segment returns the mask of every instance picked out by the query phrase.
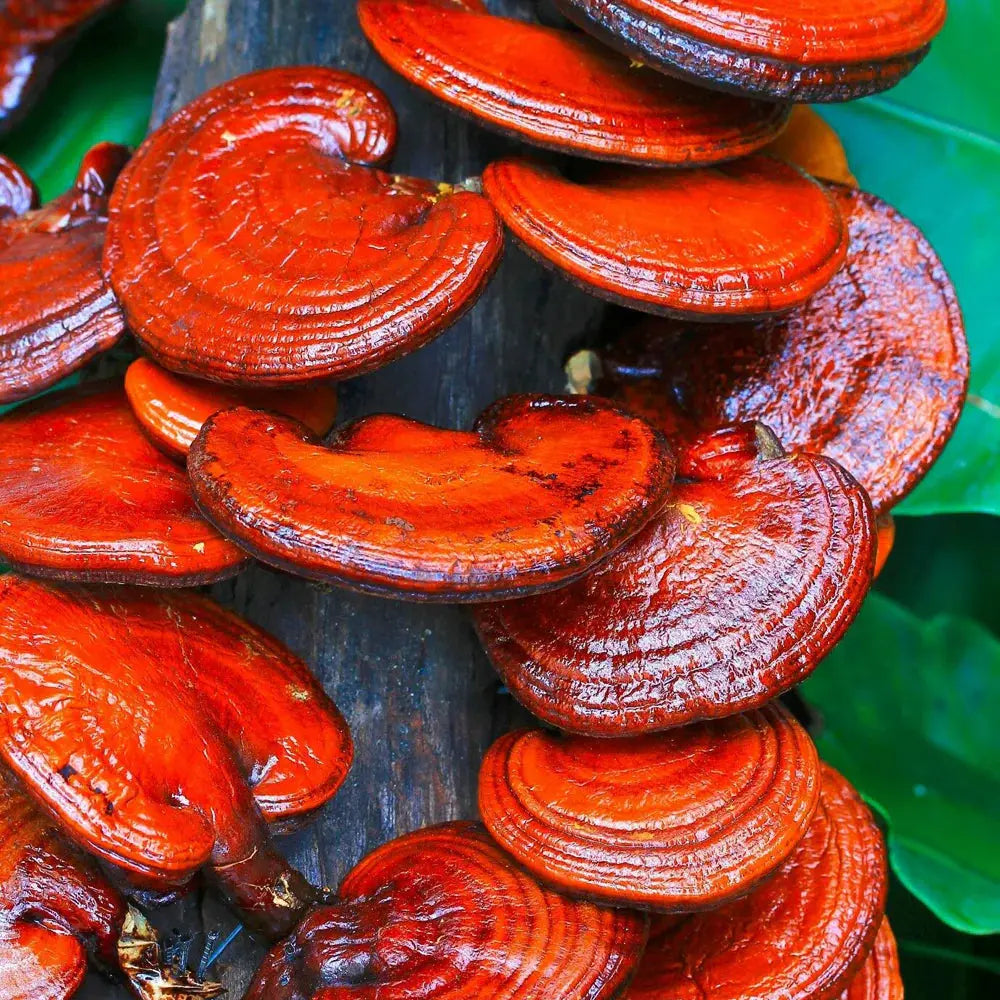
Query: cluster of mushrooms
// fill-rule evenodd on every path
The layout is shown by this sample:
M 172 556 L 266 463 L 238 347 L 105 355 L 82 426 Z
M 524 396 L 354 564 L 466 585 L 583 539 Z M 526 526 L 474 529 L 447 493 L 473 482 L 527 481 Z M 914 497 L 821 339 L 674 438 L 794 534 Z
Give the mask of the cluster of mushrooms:
M 854 618 L 891 540 L 890 510 L 925 474 L 953 430 L 967 386 L 968 352 L 955 294 L 937 255 L 911 221 L 853 183 L 837 139 L 813 112 L 788 102 L 845 100 L 891 86 L 920 60 L 944 19 L 944 0 L 761 0 L 749 11 L 729 0 L 559 0 L 575 29 L 500 19 L 477 0 L 358 0 L 360 26 L 390 67 L 464 114 L 525 141 L 609 165 L 545 159 L 504 159 L 463 184 L 432 183 L 387 172 L 397 133 L 393 108 L 370 82 L 344 71 L 308 66 L 258 71 L 206 92 L 153 132 L 135 153 L 106 143 L 90 151 L 71 190 L 41 208 L 31 179 L 0 157 L 0 402 L 19 402 L 49 389 L 131 334 L 142 353 L 122 377 L 49 393 L 0 417 L 0 558 L 15 569 L 0 579 L 0 1000 L 62 1000 L 78 988 L 90 960 L 146 998 L 216 996 L 218 988 L 165 965 L 141 908 L 208 882 L 272 948 L 249 992 L 253 1000 L 517 998 L 521 1000 L 898 1000 L 903 995 L 892 934 L 885 919 L 886 859 L 880 830 L 855 791 L 819 758 L 806 730 L 776 698 L 814 670 Z M 419 830 L 373 851 L 335 891 L 310 885 L 273 845 L 335 795 L 353 760 L 348 725 L 302 661 L 270 637 L 191 588 L 237 575 L 252 559 L 309 579 L 400 599 L 469 603 L 486 651 L 512 694 L 547 726 L 505 734 L 487 753 L 480 776 L 480 819 Z M 466 433 L 380 413 L 337 428 L 335 384 L 423 346 L 475 303 L 501 259 L 504 227 L 537 259 L 616 306 L 614 337 L 569 361 L 573 395 L 501 398 Z M 62 3 L 79 16 L 45 42 L 55 43 L 103 4 Z

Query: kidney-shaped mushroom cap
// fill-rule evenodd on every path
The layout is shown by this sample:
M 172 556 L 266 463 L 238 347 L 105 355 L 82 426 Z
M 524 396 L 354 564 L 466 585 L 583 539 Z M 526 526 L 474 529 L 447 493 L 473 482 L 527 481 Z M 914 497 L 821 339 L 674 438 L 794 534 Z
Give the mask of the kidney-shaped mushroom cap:
M 776 701 L 762 710 L 717 721 L 681 727 L 667 733 L 612 740 L 562 735 L 544 730 L 524 730 L 503 736 L 487 752 L 480 775 L 479 802 L 482 819 L 495 840 L 536 876 L 558 890 L 591 897 L 607 903 L 669 911 L 687 911 L 713 907 L 747 893 L 785 860 L 804 834 L 817 806 L 820 782 L 818 758 L 810 737 Z
M 29 574 L 74 581 L 129 583 L 171 587 L 205 583 L 236 575 L 247 563 L 246 555 L 222 537 L 197 513 L 185 474 L 148 441 L 136 420 L 120 384 L 102 384 L 58 392 L 0 417 L 0 557 Z
M 150 440 L 171 457 L 183 461 L 205 421 L 215 413 L 240 406 L 284 414 L 302 422 L 313 434 L 324 435 L 330 431 L 337 413 L 337 393 L 331 385 L 320 383 L 289 389 L 239 389 L 172 373 L 146 358 L 139 358 L 130 365 L 125 376 L 125 390 L 134 414 Z
M 309 813 L 334 796 L 350 767 L 352 748 L 344 720 L 301 661 L 265 633 L 192 592 L 61 588 L 9 575 L 0 580 L 0 753 L 36 799 L 60 820 L 64 830 L 93 853 L 134 874 L 142 884 L 155 888 L 182 884 L 206 864 L 228 897 L 267 933 L 291 928 L 311 895 L 300 875 L 291 870 L 272 846 L 265 819 L 278 820 Z
M 396 118 L 384 95 L 361 77 L 330 69 L 307 67 L 265 70 L 233 80 L 197 98 L 147 138 L 123 174 L 113 196 L 104 266 L 135 335 L 156 360 L 171 370 L 238 384 L 294 383 L 330 376 L 342 378 L 371 370 L 422 345 L 445 328 L 476 299 L 491 275 L 502 250 L 502 228 L 486 199 L 469 191 L 374 170 L 390 156 L 395 142 Z
M 92 148 L 83 159 L 73 187 L 41 209 L 34 209 L 33 188 L 8 165 L 0 164 L 0 404 L 17 401 L 47 389 L 114 344 L 124 332 L 124 320 L 111 290 L 101 273 L 108 195 L 129 153 L 124 147 L 105 143 Z
M 715 93 L 658 74 L 628 61 L 577 32 L 494 16 L 478 3 L 464 5 L 452 0 L 357 0 L 360 25 L 376 50 L 395 71 L 481 123 L 540 146 L 598 159 L 676 166 L 718 162 L 743 156 L 763 146 L 780 131 L 789 114 L 786 106 Z
M 841 996 L 840 1000 L 904 1000 L 904 989 L 900 971 L 896 941 L 889 924 L 888 918 L 884 918 L 877 936 L 874 947 L 865 963 Z
M 606 43 L 669 74 L 691 79 L 706 86 L 773 99 L 809 102 L 846 101 L 888 89 L 896 84 L 921 61 L 945 20 L 945 0 L 873 0 L 862 5 L 850 0 L 755 0 L 751 8 L 744 0 L 556 0 L 558 6 L 568 17 Z
M 875 520 L 865 491 L 834 461 L 808 454 L 785 454 L 771 432 L 760 424 L 740 424 L 706 436 L 681 455 L 678 481 L 668 507 L 641 534 L 581 580 L 557 592 L 478 608 L 477 624 L 489 656 L 516 698 L 538 717 L 573 733 L 610 736 L 634 735 L 759 707 L 806 676 L 835 644 L 856 615 L 871 583 L 875 554 Z
M 406 835 L 372 852 L 345 878 L 336 904 L 312 911 L 285 944 L 275 947 L 262 964 L 247 1000 L 334 1000 L 347 996 L 364 1000 L 606 1000 L 619 996 L 645 946 L 646 918 L 631 911 L 605 909 L 564 897 L 540 886 L 499 849 L 476 823 L 451 823 Z
M 805 301 L 831 279 L 844 262 L 847 246 L 846 230 L 834 197 L 819 184 L 789 164 L 764 156 L 754 156 L 716 167 L 677 171 L 606 168 L 593 181 L 581 183 L 566 178 L 551 167 L 523 160 L 502 160 L 489 165 L 483 173 L 484 191 L 527 251 L 596 295 L 648 312 L 686 318 L 751 317 L 783 312 Z
M 888 871 L 882 837 L 867 807 L 842 776 L 824 765 L 820 805 L 804 838 L 778 873 L 748 896 L 715 910 L 683 918 L 671 917 L 654 924 L 649 946 L 627 995 L 629 1000 L 703 1000 L 743 1000 L 747 998 L 780 997 L 784 1000 L 837 1000 L 869 956 L 883 919 Z
M 673 478 L 673 458 L 666 441 L 645 422 L 594 398 L 521 395 L 501 399 L 480 415 L 472 432 L 443 430 L 397 416 L 375 415 L 340 428 L 326 447 L 293 422 L 249 409 L 230 410 L 210 418 L 190 451 L 188 465 L 196 500 L 204 513 L 225 533 L 263 561 L 301 575 L 361 590 L 418 600 L 476 601 L 546 590 L 578 577 L 640 530 L 663 503 Z
M 698 325 L 643 319 L 602 356 L 603 387 L 662 428 L 690 435 L 737 420 L 760 419 L 773 428 L 786 447 L 821 453 L 839 462 L 864 485 L 879 512 L 894 506 L 915 487 L 944 448 L 959 418 L 968 383 L 970 357 L 955 291 L 937 255 L 917 228 L 879 198 L 838 185 L 832 189 L 849 223 L 850 247 L 846 267 L 805 305 L 784 317 L 755 324 Z

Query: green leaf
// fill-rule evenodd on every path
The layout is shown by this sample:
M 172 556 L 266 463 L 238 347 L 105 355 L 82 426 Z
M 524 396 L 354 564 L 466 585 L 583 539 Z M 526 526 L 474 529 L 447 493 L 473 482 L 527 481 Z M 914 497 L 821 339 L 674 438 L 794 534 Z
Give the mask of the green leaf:
M 972 934 L 1000 932 L 1000 686 L 1000 642 L 979 625 L 961 618 L 940 617 L 925 623 L 883 596 L 873 593 L 846 637 L 803 687 L 803 695 L 820 710 L 823 726 L 816 742 L 823 757 L 846 774 L 888 822 L 890 860 L 899 879 L 946 923 Z
M 1000 36 L 1000 5 L 991 0 L 951 0 L 947 25 L 923 64 L 902 84 L 887 94 L 847 105 L 821 109 L 845 141 L 851 166 L 862 186 L 886 198 L 921 227 L 940 254 L 955 283 L 966 319 L 973 364 L 970 398 L 954 438 L 928 476 L 899 508 L 899 513 L 922 514 L 976 511 L 1000 515 L 1000 311 L 995 306 L 996 263 L 1000 258 L 1000 183 L 1000 104 L 996 74 L 994 40 Z

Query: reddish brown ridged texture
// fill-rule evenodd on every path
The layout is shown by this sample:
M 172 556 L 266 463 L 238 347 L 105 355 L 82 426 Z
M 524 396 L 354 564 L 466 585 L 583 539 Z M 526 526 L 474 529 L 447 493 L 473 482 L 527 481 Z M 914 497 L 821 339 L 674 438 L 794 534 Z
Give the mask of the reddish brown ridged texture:
M 7 131 L 21 118 L 46 85 L 51 74 L 78 33 L 93 19 L 118 4 L 121 0 L 5 0 L 0 7 L 0 133 Z
M 641 954 L 647 931 L 645 918 L 630 911 L 614 911 L 571 900 L 543 888 L 505 856 L 476 823 L 452 823 L 416 832 L 388 843 L 367 856 L 343 881 L 339 903 L 313 911 L 286 943 L 275 948 L 264 961 L 246 1000 L 409 1000 L 608 1000 L 619 995 Z
M 822 102 L 850 100 L 891 88 L 920 62 L 945 20 L 945 0 L 878 0 L 861 6 L 848 0 L 760 0 L 752 6 L 733 0 L 555 0 L 566 15 L 606 43 L 665 72 L 712 87 L 771 99 Z
M 904 1000 L 904 988 L 900 971 L 896 942 L 887 918 L 884 918 L 876 939 L 874 947 L 867 960 L 842 996 L 840 1000 Z
M 134 413 L 146 434 L 162 451 L 178 460 L 184 460 L 205 421 L 217 412 L 242 406 L 286 415 L 302 423 L 313 433 L 322 436 L 330 431 L 337 413 L 337 394 L 332 386 L 320 383 L 289 390 L 239 390 L 169 372 L 148 359 L 139 358 L 130 365 L 125 375 L 125 390 Z
M 233 576 L 247 564 L 247 557 L 223 537 L 197 513 L 185 474 L 148 441 L 137 422 L 119 383 L 63 391 L 19 408 L 0 419 L 0 557 L 30 574 L 80 582 L 112 582 L 174 587 L 205 583 Z
M 5 1000 L 66 1000 L 74 993 L 86 974 L 88 947 L 108 968 L 114 967 L 116 945 L 126 906 L 89 860 L 85 860 L 63 840 L 50 820 L 37 811 L 32 802 L 0 770 L 0 996 Z
M 793 108 L 787 125 L 778 137 L 766 146 L 763 152 L 796 165 L 815 178 L 845 184 L 856 187 L 858 182 L 851 172 L 844 147 L 836 131 L 813 109 L 805 105 L 798 105 Z
M 301 661 L 265 633 L 194 593 L 57 587 L 8 575 L 0 580 L 0 753 L 32 794 L 58 817 L 65 832 L 93 853 L 125 869 L 152 889 L 181 885 L 206 864 L 229 899 L 267 934 L 287 933 L 312 898 L 312 891 L 272 847 L 266 822 L 310 813 L 334 795 L 349 769 L 353 750 L 344 720 Z
M 805 306 L 786 317 L 757 324 L 693 325 L 642 320 L 602 356 L 606 390 L 663 428 L 689 435 L 737 420 L 760 419 L 773 428 L 786 447 L 824 454 L 842 464 L 866 487 L 878 512 L 892 508 L 916 486 L 940 453 L 955 428 L 965 398 L 969 374 L 968 348 L 955 291 L 938 257 L 917 228 L 878 197 L 836 185 L 832 189 L 849 223 L 851 245 L 846 267 Z
M 630 1000 L 703 1000 L 743 1000 L 747 998 L 780 997 L 784 1000 L 835 1000 L 860 970 L 874 944 L 883 919 L 887 877 L 883 839 L 869 811 L 847 781 L 829 767 L 824 767 L 820 806 L 804 839 L 777 874 L 748 897 L 715 910 L 685 918 L 667 918 L 654 925 L 649 947 L 626 997 Z
M 545 730 L 523 730 L 503 736 L 487 752 L 480 775 L 479 806 L 484 823 L 497 842 L 538 878 L 561 891 L 617 905 L 676 912 L 711 908 L 745 894 L 784 862 L 804 835 L 818 803 L 820 776 L 817 753 L 806 731 L 776 702 L 759 711 L 714 722 L 682 727 L 665 734 L 609 740 L 559 735 Z
M 782 312 L 801 304 L 828 282 L 843 264 L 847 248 L 846 229 L 835 199 L 819 184 L 790 165 L 763 155 L 715 167 L 671 172 L 607 167 L 587 184 L 567 180 L 553 168 L 524 160 L 503 160 L 489 165 L 483 173 L 484 191 L 527 251 L 596 295 L 643 311 L 686 318 L 753 317 Z
M 391 157 L 396 135 L 395 116 L 384 95 L 366 80 L 351 74 L 317 67 L 270 69 L 230 81 L 193 101 L 147 138 L 122 176 L 114 192 L 104 265 L 135 335 L 156 360 L 169 369 L 219 381 L 249 385 L 298 383 L 324 377 L 344 378 L 374 369 L 416 348 L 438 334 L 479 296 L 500 257 L 503 231 L 490 205 L 479 195 L 458 188 L 392 175 L 373 168 Z
M 36 207 L 38 199 L 38 193 L 32 180 L 10 159 L 0 154 L 0 222 L 23 214 Z
M 41 209 L 34 209 L 33 191 L 26 178 L 0 163 L 0 404 L 18 401 L 47 389 L 117 342 L 124 332 L 124 320 L 113 294 L 101 273 L 108 195 L 129 154 L 124 147 L 105 143 L 92 148 L 83 160 L 73 187 Z
M 869 589 L 875 557 L 874 515 L 864 490 L 834 461 L 808 454 L 785 455 L 768 429 L 746 423 L 707 435 L 681 455 L 678 481 L 668 507 L 641 534 L 580 581 L 551 594 L 477 608 L 477 626 L 489 656 L 515 697 L 541 719 L 571 732 L 602 736 L 634 735 L 756 708 L 808 675 L 848 628 Z
M 358 0 L 360 25 L 376 50 L 393 69 L 474 120 L 534 144 L 597 159 L 675 166 L 714 163 L 747 155 L 777 136 L 788 116 L 787 107 L 769 102 L 755 102 L 698 88 L 635 65 L 579 33 L 490 15 L 485 9 L 465 9 L 453 0 Z
M 592 397 L 511 396 L 496 402 L 479 417 L 472 432 L 443 430 L 397 416 L 375 415 L 340 428 L 327 445 L 320 445 L 295 423 L 251 410 L 231 410 L 209 419 L 190 452 L 188 466 L 198 506 L 222 531 L 265 562 L 298 574 L 358 589 L 416 600 L 475 601 L 551 589 L 579 576 L 641 529 L 661 506 L 673 481 L 673 455 L 663 438 L 646 423 Z

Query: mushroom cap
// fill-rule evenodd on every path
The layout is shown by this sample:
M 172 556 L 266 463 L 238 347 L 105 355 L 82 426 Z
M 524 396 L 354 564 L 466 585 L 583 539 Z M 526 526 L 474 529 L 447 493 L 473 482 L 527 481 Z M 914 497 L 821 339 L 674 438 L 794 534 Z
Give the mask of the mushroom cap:
M 594 294 L 643 311 L 686 318 L 748 318 L 779 313 L 799 305 L 824 286 L 844 264 L 848 235 L 835 198 L 824 187 L 788 163 L 758 155 L 714 167 L 679 171 L 651 171 L 632 168 L 604 168 L 593 180 L 581 183 L 563 177 L 555 168 L 525 160 L 511 159 L 491 163 L 483 173 L 483 188 L 507 225 L 527 251 Z
M 397 416 L 373 415 L 340 428 L 325 446 L 293 422 L 248 409 L 230 410 L 210 418 L 191 450 L 188 465 L 196 501 L 210 521 L 263 561 L 297 574 L 366 591 L 419 600 L 460 601 L 486 600 L 549 589 L 579 576 L 641 529 L 662 505 L 672 483 L 673 456 L 664 439 L 646 423 L 597 398 L 526 396 L 505 397 L 483 412 L 470 433 L 440 429 Z
M 138 341 L 165 368 L 218 381 L 248 385 L 287 384 L 368 372 L 420 346 L 442 331 L 473 303 L 490 278 L 502 250 L 502 228 L 487 200 L 469 190 L 389 174 L 375 168 L 391 156 L 396 136 L 396 118 L 384 94 L 360 76 L 321 67 L 286 67 L 249 74 L 215 88 L 188 104 L 145 140 L 114 189 L 104 267 Z
M 630 911 L 605 909 L 546 890 L 499 850 L 477 823 L 448 823 L 393 840 L 365 857 L 343 882 L 338 903 L 312 911 L 288 941 L 267 955 L 248 994 L 248 1000 L 333 1000 L 346 995 L 383 1000 L 511 1000 L 530 997 L 548 1000 L 607 1000 L 620 994 L 642 951 L 648 930 L 645 917 Z
M 172 458 L 183 461 L 206 419 L 223 410 L 244 406 L 286 415 L 304 424 L 312 433 L 323 436 L 332 428 L 337 412 L 337 392 L 331 385 L 320 383 L 289 389 L 239 389 L 171 373 L 147 358 L 139 358 L 130 365 L 125 376 L 125 391 L 136 418 L 151 441 Z
M 875 945 L 861 969 L 851 981 L 839 1000 L 904 1000 L 904 989 L 900 971 L 896 941 L 889 924 L 888 918 L 884 918 L 875 941 Z
M 247 564 L 247 557 L 198 515 L 185 474 L 146 439 L 119 383 L 102 383 L 55 393 L 0 417 L 0 557 L 30 574 L 76 581 L 132 583 L 171 587 L 201 584 L 233 576 Z
M 555 0 L 568 18 L 606 43 L 665 72 L 714 88 L 771 99 L 819 102 L 849 100 L 891 88 L 920 62 L 945 20 L 946 0 L 876 0 L 861 7 L 849 0 L 819 3 L 814 0 L 757 0 L 751 9 L 741 0 Z
M 544 721 L 574 733 L 607 736 L 635 735 L 757 708 L 807 676 L 840 638 L 857 613 L 871 582 L 875 556 L 875 526 L 871 505 L 863 489 L 835 461 L 805 453 L 786 454 L 763 425 L 741 424 L 705 436 L 682 453 L 671 501 L 644 531 L 581 580 L 551 594 L 477 607 L 476 622 L 488 654 L 514 696 Z
M 786 106 L 710 92 L 639 67 L 577 32 L 492 15 L 478 4 L 464 6 L 452 0 L 357 0 L 360 25 L 379 55 L 399 74 L 478 122 L 536 145 L 591 158 L 653 165 L 686 166 L 734 159 L 759 149 L 778 134 L 788 117 Z
M 746 894 L 785 861 L 805 833 L 818 804 L 820 781 L 819 761 L 809 735 L 777 701 L 759 711 L 652 735 L 612 740 L 562 735 L 544 730 L 524 730 L 504 735 L 487 752 L 480 775 L 479 802 L 483 822 L 497 842 L 538 878 L 558 890 L 612 904 L 670 911 L 707 909 Z
M 778 872 L 750 895 L 712 911 L 654 921 L 650 943 L 627 995 L 628 1000 L 698 1000 L 709 995 L 715 1000 L 742 1000 L 747 997 L 779 996 L 791 1000 L 836 1000 L 850 984 L 870 953 L 883 920 L 887 881 L 887 867 L 883 839 L 867 807 L 843 777 L 824 765 L 819 807 L 803 840 Z
M 35 208 L 35 191 L 29 180 L 8 161 L 0 163 L 0 404 L 18 401 L 49 388 L 116 343 L 125 331 L 123 316 L 101 271 L 108 195 L 129 154 L 125 147 L 103 142 L 85 155 L 72 188 L 42 208 Z

